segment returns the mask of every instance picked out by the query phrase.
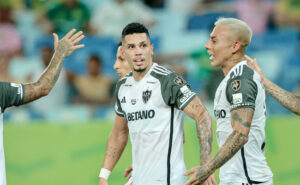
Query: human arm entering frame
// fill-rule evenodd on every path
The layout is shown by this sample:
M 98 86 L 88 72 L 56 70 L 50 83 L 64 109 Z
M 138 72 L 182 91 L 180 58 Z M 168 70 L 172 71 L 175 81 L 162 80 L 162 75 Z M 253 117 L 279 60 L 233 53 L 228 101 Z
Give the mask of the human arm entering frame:
M 195 178 L 189 180 L 185 185 L 196 184 L 202 184 L 215 170 L 219 168 L 237 153 L 237 151 L 241 149 L 246 142 L 247 144 L 251 123 L 253 118 L 254 110 L 251 108 L 240 108 L 231 112 L 231 120 L 233 131 L 228 137 L 225 142 L 219 150 L 214 158 L 209 162 L 202 166 L 194 168 L 191 170 L 186 172 L 186 176 L 196 171 Z
M 49 65 L 37 81 L 32 83 L 24 84 L 24 99 L 23 104 L 25 104 L 40 98 L 40 97 L 48 95 L 55 84 L 58 78 L 62 68 L 64 58 L 68 57 L 71 54 L 76 50 L 85 46 L 83 44 L 77 45 L 78 42 L 82 40 L 84 36 L 82 31 L 75 33 L 76 29 L 73 29 L 65 35 L 60 41 L 56 33 L 53 34 L 54 38 L 54 47 L 55 51 L 53 55 Z
M 197 135 L 199 140 L 200 146 L 200 165 L 202 166 L 206 164 L 207 162 L 211 160 L 212 146 L 212 120 L 209 114 L 206 109 L 201 103 L 199 97 L 195 96 L 191 102 L 185 107 L 183 111 L 190 117 L 196 121 Z M 213 173 L 212 174 L 207 180 L 204 184 L 213 184 L 217 185 L 217 183 Z M 193 173 L 194 174 L 192 178 L 190 179 L 196 178 L 196 171 L 192 171 L 191 174 Z
M 125 118 L 121 116 L 117 115 L 116 114 L 114 126 L 108 140 L 107 144 L 106 151 L 102 167 L 108 170 L 112 171 L 112 170 L 118 161 L 121 156 L 126 145 L 128 140 L 128 135 L 129 133 L 127 123 Z M 103 179 L 104 178 L 99 178 L 99 185 L 102 185 L 107 184 L 107 180 Z
M 256 59 L 253 59 L 246 55 L 245 56 L 249 66 L 250 67 L 257 72 L 260 76 L 263 84 L 267 92 L 273 97 L 282 105 L 289 110 L 298 115 L 300 115 L 300 96 L 298 96 L 283 89 L 278 86 L 265 77 L 265 76 L 262 71 L 257 62 Z

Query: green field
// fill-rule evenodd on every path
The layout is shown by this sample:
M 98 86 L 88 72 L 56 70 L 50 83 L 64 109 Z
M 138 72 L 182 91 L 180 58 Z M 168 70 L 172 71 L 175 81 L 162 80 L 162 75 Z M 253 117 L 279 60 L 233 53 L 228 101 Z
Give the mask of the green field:
M 106 121 L 92 121 L 88 123 L 77 123 L 73 124 L 65 123 L 57 123 L 33 122 L 29 124 L 23 124 L 5 123 L 4 128 L 4 139 L 8 185 L 96 185 L 98 181 L 98 174 L 104 157 L 106 142 L 113 125 Z M 267 160 L 274 174 L 274 185 L 300 185 L 300 161 L 299 157 L 300 149 L 299 145 L 300 117 L 292 116 L 288 117 L 273 117 L 268 119 L 266 129 L 267 140 L 266 151 Z M 195 126 L 193 123 L 187 122 L 185 125 L 185 134 L 186 138 L 185 149 L 185 161 L 188 169 L 199 164 L 199 146 L 197 140 Z M 131 148 L 129 143 L 124 153 L 109 179 L 110 185 L 117 185 L 124 184 L 126 180 L 123 176 L 124 169 L 131 163 Z M 216 143 L 214 137 L 214 154 L 217 150 Z

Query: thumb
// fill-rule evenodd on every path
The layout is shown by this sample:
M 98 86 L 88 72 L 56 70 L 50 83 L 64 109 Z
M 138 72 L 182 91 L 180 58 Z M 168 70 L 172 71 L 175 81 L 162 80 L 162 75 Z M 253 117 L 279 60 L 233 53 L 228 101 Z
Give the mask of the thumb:
M 55 33 L 53 33 L 54 41 L 54 49 L 56 49 L 58 44 L 58 35 Z
M 194 172 L 194 168 L 192 169 L 187 171 L 183 174 L 186 176 L 190 175 Z

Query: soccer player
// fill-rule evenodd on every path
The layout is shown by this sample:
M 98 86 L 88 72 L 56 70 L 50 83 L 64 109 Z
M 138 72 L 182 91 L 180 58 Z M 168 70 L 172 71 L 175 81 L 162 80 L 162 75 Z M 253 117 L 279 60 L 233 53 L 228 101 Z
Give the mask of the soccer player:
M 268 79 L 266 77 L 263 73 L 256 60 L 255 58 L 254 60 L 248 56 L 245 56 L 249 66 L 257 72 L 260 76 L 262 82 L 267 92 L 277 100 L 278 102 L 289 110 L 298 115 L 300 115 L 300 97 L 285 90 L 281 88 L 272 82 Z
M 186 81 L 178 74 L 153 62 L 153 46 L 150 42 L 150 37 L 147 29 L 144 25 L 137 23 L 130 23 L 122 30 L 122 45 L 121 50 L 125 59 L 129 64 L 132 72 L 119 80 L 116 89 L 116 115 L 113 129 L 108 140 L 105 157 L 103 163 L 99 176 L 99 185 L 104 185 L 109 184 L 107 180 L 112 170 L 118 161 L 127 143 L 129 134 L 132 145 L 132 165 L 133 169 L 132 178 L 134 184 L 153 185 L 159 184 L 164 185 L 181 185 L 185 183 L 187 179 L 184 175 L 185 170 L 185 166 L 183 158 L 183 111 L 196 121 L 197 132 L 201 150 L 200 155 L 200 164 L 202 165 L 211 159 L 212 141 L 212 132 L 211 119 L 205 107 L 201 104 L 200 100 L 195 93 L 191 91 Z M 208 180 L 215 181 L 213 174 Z
M 130 68 L 129 64 L 122 55 L 121 52 L 121 43 L 122 45 L 121 41 L 118 46 L 117 54 L 116 55 L 116 59 L 115 63 L 113 67 L 121 78 L 123 77 L 130 72 L 131 72 L 131 68 Z
M 210 55 L 211 65 L 215 67 L 221 67 L 225 77 L 217 89 L 214 101 L 214 113 L 217 120 L 217 141 L 219 146 L 219 150 L 213 159 L 204 165 L 192 169 L 186 172 L 186 175 L 193 174 L 191 178 L 185 185 L 196 184 L 202 184 L 205 180 L 211 174 L 218 168 L 220 168 L 220 185 L 250 185 L 254 184 L 269 185 L 273 185 L 273 175 L 268 165 L 264 154 L 265 144 L 265 122 L 266 118 L 265 113 L 265 91 L 258 74 L 247 66 L 247 61 L 243 59 L 245 51 L 251 40 L 252 32 L 249 26 L 244 22 L 240 20 L 232 18 L 220 18 L 215 22 L 215 26 L 205 47 Z
M 40 98 L 40 97 L 48 95 L 57 80 L 59 75 L 62 68 L 63 60 L 68 56 L 74 51 L 85 46 L 83 44 L 77 45 L 78 42 L 84 38 L 82 31 L 75 33 L 75 28 L 69 32 L 60 40 L 58 40 L 58 36 L 54 33 L 54 45 L 55 53 L 54 53 L 50 63 L 47 68 L 36 82 L 25 84 L 19 84 L 4 82 L 0 82 L 0 111 L 1 109 L 0 118 L 0 185 L 6 185 L 6 179 L 5 164 L 3 144 L 3 114 L 6 108 L 13 106 L 17 106 L 28 103 L 35 100 Z

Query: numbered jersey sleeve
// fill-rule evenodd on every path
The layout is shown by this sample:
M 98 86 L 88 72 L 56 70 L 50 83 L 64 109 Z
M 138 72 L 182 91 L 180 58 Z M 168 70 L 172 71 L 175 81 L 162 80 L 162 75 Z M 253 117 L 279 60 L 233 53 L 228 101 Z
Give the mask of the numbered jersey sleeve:
M 161 86 L 162 95 L 165 102 L 167 104 L 171 106 L 173 105 L 177 108 L 183 110 L 188 103 L 196 96 L 196 93 L 192 92 L 189 85 L 182 77 L 182 76 L 174 72 L 172 72 L 167 75 L 161 75 L 153 73 L 153 75 L 157 77 L 160 80 Z
M 253 78 L 254 73 L 251 69 L 244 65 L 242 70 L 244 71 L 240 74 L 241 73 L 235 73 L 240 75 L 235 75 L 233 71 L 230 75 L 230 78 L 227 83 L 226 91 L 226 95 L 229 102 L 231 106 L 231 110 L 233 110 L 246 107 L 249 108 L 255 109 L 255 104 L 257 93 L 257 85 Z
M 2 112 L 8 107 L 13 106 L 17 106 L 22 104 L 23 103 L 24 91 L 24 86 L 20 84 L 11 83 L 5 82 L 0 82 L 0 104 Z

